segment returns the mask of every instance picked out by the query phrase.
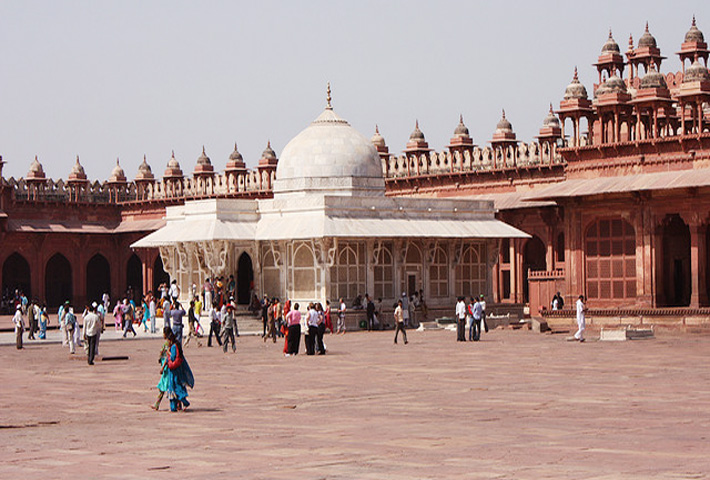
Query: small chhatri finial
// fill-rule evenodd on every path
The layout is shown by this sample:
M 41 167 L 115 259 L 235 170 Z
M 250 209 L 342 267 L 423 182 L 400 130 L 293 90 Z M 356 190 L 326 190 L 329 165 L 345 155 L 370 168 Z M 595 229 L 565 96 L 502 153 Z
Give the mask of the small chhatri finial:
M 646 33 L 650 32 L 649 31 L 649 26 L 648 21 L 646 21 L 645 30 Z
M 464 123 L 462 114 L 460 114 L 460 124 L 463 124 Z
M 415 122 L 415 129 L 418 130 L 419 130 L 418 119 L 416 119 Z
M 205 148 L 205 147 L 203 144 L 202 153 L 204 155 L 206 155 Z
M 634 48 L 633 36 L 630 32 L 628 48 L 629 50 L 633 50 Z
M 379 134 L 380 133 L 379 130 L 377 123 L 376 126 L 375 130 L 376 134 Z
M 145 153 L 144 156 L 144 162 L 147 162 L 147 157 Z
M 549 112 L 550 114 L 554 114 L 552 102 L 550 102 L 549 107 Z
M 578 82 L 578 71 L 577 66 L 575 66 L 574 71 L 574 73 L 573 80 L 577 80 Z
M 120 166 L 119 159 L 119 157 L 117 157 L 116 164 L 118 166 Z
M 234 150 L 237 151 L 237 143 L 235 140 L 234 146 Z
M 692 21 L 692 25 L 690 26 L 695 27 L 696 27 L 696 19 L 694 14 L 693 13 Z
M 171 151 L 172 158 L 175 158 L 174 150 Z
M 77 153 L 76 159 L 76 163 L 78 164 L 80 163 L 79 156 Z
M 502 118 L 505 119 L 506 117 L 505 111 L 506 110 L 502 109 Z
M 332 100 L 331 93 L 331 89 L 330 82 L 327 82 L 327 104 L 326 108 L 332 110 L 332 106 L 331 102 Z
M 268 141 L 267 139 L 267 148 L 271 148 L 270 142 L 270 138 Z
M 612 39 L 613 39 L 611 26 L 609 29 L 609 37 L 607 38 Z

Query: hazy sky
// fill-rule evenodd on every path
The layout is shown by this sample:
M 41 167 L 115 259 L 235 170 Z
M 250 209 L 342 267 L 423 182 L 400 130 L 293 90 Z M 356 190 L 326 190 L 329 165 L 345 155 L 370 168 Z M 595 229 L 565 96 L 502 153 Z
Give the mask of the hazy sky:
M 630 32 L 637 43 L 647 21 L 665 56 L 662 72 L 681 69 L 676 53 L 695 13 L 699 27 L 710 41 L 710 1 L 483 2 L 463 1 L 169 1 L 1 1 L 0 8 L 0 154 L 6 162 L 3 176 L 24 176 L 36 154 L 49 177 L 66 179 L 78 154 L 90 179 L 107 180 L 118 156 L 130 180 L 145 154 L 157 178 L 163 174 L 172 149 L 186 174 L 192 173 L 203 144 L 216 170 L 223 170 L 235 140 L 249 167 L 256 164 L 269 139 L 278 156 L 288 141 L 317 117 L 325 105 L 326 81 L 332 84 L 334 110 L 369 138 L 377 123 L 392 153 L 400 153 L 418 119 L 430 147 L 440 151 L 447 145 L 461 114 L 479 146 L 489 141 L 504 107 L 520 141 L 533 140 L 552 101 L 557 108 L 576 64 L 590 94 L 597 75 L 593 66 L 610 29 L 625 52 Z

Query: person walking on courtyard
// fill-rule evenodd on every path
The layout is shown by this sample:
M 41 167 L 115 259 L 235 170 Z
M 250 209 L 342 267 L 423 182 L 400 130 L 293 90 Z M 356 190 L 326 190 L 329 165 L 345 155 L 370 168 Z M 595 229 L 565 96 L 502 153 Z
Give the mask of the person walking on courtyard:
M 38 338 L 42 340 L 46 340 L 46 333 L 47 327 L 49 323 L 49 318 L 46 305 L 42 305 L 40 309 L 39 324 L 39 331 Z
M 27 310 L 28 322 L 28 340 L 34 340 L 35 336 L 34 334 L 37 329 L 37 322 L 35 306 L 36 306 L 36 302 L 34 300 L 29 303 Z
M 340 298 L 339 301 L 338 319 L 336 329 L 336 333 L 345 334 L 345 320 L 346 306 L 344 298 Z
M 12 320 L 13 321 L 16 341 L 16 349 L 23 349 L 23 339 L 22 337 L 25 325 L 22 313 L 22 308 L 21 304 L 16 305 L 15 313 Z
M 457 341 L 466 341 L 465 334 L 466 310 L 466 306 L 464 301 L 464 297 L 458 297 L 456 306 L 457 332 Z
M 65 312 L 63 316 L 64 320 L 63 320 L 65 327 L 67 341 L 71 355 L 75 353 L 74 332 L 77 327 L 77 322 L 76 317 L 72 308 L 68 301 L 64 308 Z
M 314 355 L 317 335 L 318 331 L 318 321 L 319 315 L 315 308 L 315 304 L 311 302 L 308 306 L 307 317 L 307 333 L 305 337 L 306 355 Z
M 375 330 L 375 305 L 368 293 L 365 296 L 366 309 L 367 323 L 367 331 L 371 331 Z
M 397 344 L 397 340 L 399 332 L 401 331 L 403 336 L 405 346 L 408 342 L 405 327 L 403 311 L 403 304 L 402 300 L 398 300 L 397 305 L 394 311 L 395 333 L 394 344 Z
M 171 328 L 176 337 L 178 341 L 182 344 L 183 334 L 183 316 L 185 315 L 185 311 L 177 300 L 173 300 L 170 310 Z
M 263 326 L 263 330 L 262 337 L 265 341 L 267 333 L 269 317 L 269 311 L 271 304 L 267 296 L 265 294 L 261 304 L 261 317 Z
M 401 300 L 402 302 L 403 315 L 405 326 L 410 326 L 409 319 L 410 319 L 409 314 L 409 301 L 406 292 L 402 292 Z
M 121 307 L 123 314 L 123 337 L 124 339 L 129 332 L 133 333 L 134 338 L 137 335 L 133 327 L 133 324 L 135 311 L 132 304 L 130 304 L 127 298 L 124 298 L 122 307 Z
M 150 332 L 154 334 L 157 333 L 156 319 L 157 311 L 156 304 L 156 300 L 152 293 L 153 292 L 149 292 L 149 299 L 148 308 L 150 323 Z
M 576 303 L 576 318 L 578 326 L 578 329 L 573 338 L 575 340 L 581 342 L 585 342 L 584 336 L 584 332 L 586 328 L 586 311 L 588 310 L 585 302 L 586 298 L 582 295 L 580 295 Z
M 187 361 L 185 358 L 181 343 L 176 337 L 174 333 L 169 334 L 170 348 L 167 360 L 168 371 L 167 391 L 170 402 L 170 408 L 171 412 L 175 412 L 179 410 L 184 410 L 189 407 L 190 403 L 187 399 L 188 396 L 187 387 L 194 388 L 194 377 Z
M 60 306 L 57 313 L 58 325 L 61 333 L 62 341 L 62 346 L 68 346 L 68 336 L 66 328 L 65 319 L 66 314 L 68 311 L 69 301 L 67 301 Z
M 208 311 L 208 318 L 210 322 L 210 329 L 209 333 L 207 346 L 210 347 L 212 346 L 212 338 L 213 334 L 218 345 L 222 346 L 221 334 L 220 329 L 221 329 L 219 313 L 212 305 Z
M 479 341 L 481 333 L 482 321 L 482 306 L 479 300 L 475 297 L 471 297 L 470 314 L 472 319 L 471 323 L 471 327 L 469 331 L 469 341 Z
M 298 353 L 301 334 L 301 313 L 299 310 L 299 304 L 295 303 L 293 309 L 289 311 L 286 317 L 286 322 L 288 330 L 287 337 L 287 349 L 286 356 L 297 355 Z
M 122 303 L 119 299 L 116 304 L 113 311 L 114 321 L 116 331 L 121 331 L 123 327 L 123 312 Z
M 187 337 L 184 341 L 183 347 L 185 347 L 189 344 L 191 339 L 195 337 L 198 347 L 202 347 L 202 344 L 197 335 L 196 326 L 198 320 L 196 316 L 195 309 L 195 304 L 194 300 L 190 302 L 190 306 L 187 313 L 188 319 L 188 333 Z
M 88 346 L 87 353 L 87 361 L 89 365 L 94 365 L 94 361 L 96 353 L 98 335 L 99 335 L 101 328 L 101 322 L 99 317 L 95 311 L 95 303 L 88 307 L 88 313 L 84 318 L 83 331 L 84 329 L 83 335 Z
M 204 308 L 209 311 L 213 306 L 213 286 L 210 280 L 210 278 L 206 278 L 205 282 L 203 286 Z
M 222 315 L 222 336 L 223 334 L 222 342 L 223 352 L 227 353 L 228 344 L 231 340 L 233 353 L 236 353 L 236 348 L 234 326 L 235 328 L 234 313 L 234 308 L 231 304 L 226 306 Z
M 334 330 L 332 322 L 332 317 L 330 304 L 329 300 L 326 300 L 326 305 L 325 309 L 323 313 L 324 319 L 325 330 L 329 330 L 330 334 L 334 334 Z
M 168 389 L 168 380 L 169 370 L 167 366 L 167 360 L 171 345 L 170 340 L 171 329 L 168 327 L 163 328 L 164 345 L 161 350 L 158 362 L 161 366 L 160 371 L 161 376 L 158 384 L 156 385 L 159 392 L 155 403 L 150 407 L 155 410 L 159 410 L 160 405 L 165 393 Z
M 318 321 L 316 341 L 316 349 L 318 355 L 322 355 L 326 353 L 325 343 L 324 345 L 323 337 L 325 330 L 325 314 L 323 310 L 322 304 L 319 302 L 315 304 L 315 308 L 318 313 Z

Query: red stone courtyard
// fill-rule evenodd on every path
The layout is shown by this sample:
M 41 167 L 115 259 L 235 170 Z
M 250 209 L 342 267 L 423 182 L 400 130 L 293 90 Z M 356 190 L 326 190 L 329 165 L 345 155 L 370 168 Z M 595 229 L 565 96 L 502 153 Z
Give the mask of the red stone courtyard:
M 654 340 L 615 343 L 590 340 L 587 344 L 567 343 L 562 335 L 541 335 L 526 331 L 495 330 L 478 343 L 456 344 L 453 331 L 410 332 L 410 345 L 392 345 L 392 332 L 353 333 L 325 338 L 330 354 L 324 357 L 283 357 L 281 347 L 252 336 L 238 338 L 238 353 L 224 355 L 218 348 L 186 348 L 186 355 L 196 376 L 196 389 L 191 392 L 192 410 L 171 415 L 166 401 L 158 414 L 149 408 L 157 393 L 159 339 L 104 341 L 100 352 L 106 356 L 129 355 L 129 361 L 100 361 L 91 369 L 82 355 L 72 359 L 61 345 L 28 342 L 22 352 L 5 342 L 0 347 L 0 479 L 96 478 L 395 479 L 530 479 L 553 478 L 598 479 L 705 478 L 710 474 L 710 336 L 659 332 Z

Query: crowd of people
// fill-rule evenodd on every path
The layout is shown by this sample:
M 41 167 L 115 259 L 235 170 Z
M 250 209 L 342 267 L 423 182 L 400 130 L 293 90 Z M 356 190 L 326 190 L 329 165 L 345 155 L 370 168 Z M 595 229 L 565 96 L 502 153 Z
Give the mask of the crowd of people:
M 468 336 L 468 341 L 479 341 L 481 336 L 482 331 L 488 332 L 489 330 L 486 320 L 486 306 L 485 297 L 482 293 L 479 297 L 471 296 L 468 305 L 466 302 L 466 297 L 458 297 L 457 303 L 455 308 L 457 323 L 457 341 L 465 342 Z

